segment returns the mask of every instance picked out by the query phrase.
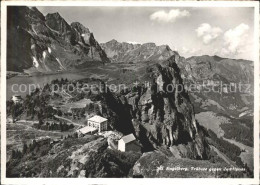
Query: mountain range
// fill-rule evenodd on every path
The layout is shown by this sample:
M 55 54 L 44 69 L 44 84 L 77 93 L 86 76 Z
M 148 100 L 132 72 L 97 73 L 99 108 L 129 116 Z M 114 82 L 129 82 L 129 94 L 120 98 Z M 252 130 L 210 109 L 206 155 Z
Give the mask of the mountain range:
M 108 63 L 116 65 L 124 64 L 122 71 L 129 71 L 138 81 L 146 81 L 156 65 L 161 64 L 173 57 L 180 70 L 180 74 L 185 85 L 198 84 L 200 89 L 209 86 L 218 86 L 213 89 L 219 91 L 219 93 L 205 91 L 198 89 L 193 90 L 188 89 L 196 112 L 205 111 L 211 111 L 226 114 L 236 117 L 240 115 L 247 116 L 252 116 L 253 104 L 253 61 L 224 58 L 217 56 L 210 56 L 206 55 L 187 58 L 180 56 L 178 52 L 173 50 L 167 45 L 158 46 L 154 43 L 135 44 L 124 42 L 119 42 L 114 39 L 105 43 L 98 43 L 89 29 L 80 23 L 76 22 L 70 24 L 58 13 L 47 14 L 45 17 L 36 7 L 8 7 L 7 42 L 7 70 L 30 73 L 39 72 L 43 73 L 50 72 L 77 70 Z M 127 73 L 122 74 L 120 78 L 116 77 L 113 71 L 111 75 L 125 83 L 131 79 Z M 245 85 L 242 88 L 243 92 L 238 92 L 239 84 Z M 237 88 L 235 92 L 227 92 L 234 86 Z M 108 73 L 110 68 L 108 64 L 107 69 Z M 244 93 L 245 89 L 249 92 Z M 114 83 L 122 83 L 118 81 Z M 95 68 L 90 68 L 95 71 Z
M 103 49 L 111 61 L 111 62 L 120 63 L 134 63 L 146 61 L 162 61 L 167 59 L 171 56 L 177 54 L 177 52 L 171 50 L 169 46 L 167 45 L 162 45 L 158 46 L 154 43 L 134 44 L 125 42 L 121 43 L 114 39 L 108 42 L 100 44 Z
M 89 69 L 89 71 L 83 71 L 86 79 L 78 80 L 82 83 L 89 80 L 99 81 L 101 76 L 110 83 L 119 84 L 123 83 L 128 85 L 137 80 L 141 82 L 150 82 L 152 86 L 146 87 L 142 84 L 130 90 L 113 93 L 108 89 L 106 93 L 100 92 L 96 94 L 73 94 L 76 100 L 80 97 L 88 98 L 100 107 L 99 115 L 108 118 L 109 127 L 126 135 L 133 133 L 143 146 L 143 154 L 133 168 L 133 172 L 144 177 L 151 177 L 153 173 L 146 174 L 147 162 L 157 157 L 167 166 L 177 159 L 182 162 L 181 158 L 192 160 L 215 160 L 212 155 L 225 161 L 227 158 L 241 166 L 250 163 L 246 160 L 252 161 L 252 154 L 249 150 L 239 147 L 241 143 L 253 147 L 253 83 L 254 79 L 253 72 L 253 61 L 238 60 L 206 55 L 187 58 L 180 56 L 178 52 L 173 50 L 167 45 L 158 46 L 154 43 L 134 44 L 114 40 L 104 43 L 98 43 L 89 29 L 80 23 L 76 22 L 69 24 L 57 13 L 48 14 L 44 16 L 36 7 L 8 7 L 7 46 L 7 70 L 28 73 L 38 72 L 42 73 L 51 72 Z M 27 104 L 34 106 L 42 106 L 53 103 L 49 98 L 56 100 L 58 95 L 60 104 L 63 94 L 50 95 L 43 92 L 40 96 L 36 93 L 29 98 Z M 232 86 L 242 84 L 250 86 L 243 88 L 249 92 L 229 91 Z M 31 101 L 47 94 L 48 96 L 39 98 L 47 102 L 38 105 Z M 193 90 L 186 88 L 182 91 L 178 91 L 178 87 L 194 85 L 199 85 Z M 231 146 L 238 152 L 234 154 L 228 150 Z M 213 87 L 212 91 L 200 90 L 206 87 Z M 174 87 L 172 92 L 167 91 L 166 86 Z M 31 110 L 44 110 L 46 107 L 37 107 Z M 84 163 L 80 168 L 84 169 L 90 165 Z M 50 161 L 55 161 L 57 156 L 52 156 Z M 94 174 L 90 172 L 84 176 L 90 176 Z M 236 146 L 232 145 L 237 142 L 241 142 Z M 72 165 L 70 157 L 68 164 Z M 106 139 L 104 142 L 107 148 Z M 92 156 L 95 162 L 95 155 Z M 22 169 L 22 164 L 18 169 Z M 159 173 L 159 177 L 164 175 Z M 68 83 L 63 81 L 59 83 Z M 102 141 L 93 141 L 98 143 Z M 213 151 L 217 151 L 216 155 Z
M 238 81 L 242 78 L 244 82 L 252 81 L 253 77 L 252 73 L 253 65 L 252 61 L 228 59 L 215 56 L 196 56 L 185 59 L 167 45 L 162 45 L 158 46 L 154 43 L 134 44 L 124 42 L 120 43 L 114 39 L 108 42 L 99 44 L 95 39 L 93 33 L 86 27 L 79 22 L 75 22 L 68 24 L 64 18 L 58 13 L 47 14 L 45 17 L 36 7 L 10 7 L 8 9 L 7 40 L 7 70 L 12 71 L 38 72 L 63 71 L 85 67 L 94 63 L 138 63 L 148 61 L 163 61 L 174 55 L 179 58 L 177 62 L 183 73 L 186 78 L 196 80 L 211 79 L 219 79 L 223 77 L 229 81 Z
M 146 81 L 156 65 L 164 63 L 173 57 L 180 70 L 180 75 L 185 85 L 197 84 L 201 87 L 210 86 L 215 86 L 219 93 L 198 90 L 193 91 L 189 89 L 192 102 L 197 112 L 204 111 L 213 111 L 219 113 L 227 113 L 231 116 L 247 115 L 252 116 L 253 104 L 253 62 L 246 60 L 239 60 L 206 55 L 187 58 L 180 56 L 178 52 L 173 50 L 167 45 L 158 46 L 154 43 L 135 44 L 124 42 L 119 42 L 114 39 L 108 42 L 99 44 L 95 39 L 93 33 L 86 27 L 80 23 L 76 22 L 70 24 L 58 13 L 47 14 L 45 17 L 36 7 L 13 7 L 8 7 L 7 42 L 7 70 L 30 73 L 37 72 L 42 73 L 83 69 L 95 65 L 101 65 L 108 69 L 105 71 L 108 73 L 110 69 L 109 65 L 103 65 L 108 63 L 116 65 L 124 64 L 126 66 L 116 67 L 129 72 L 139 81 Z M 228 92 L 234 84 L 238 88 L 239 84 L 246 85 L 250 88 L 242 87 L 243 92 Z M 125 82 L 130 80 L 128 73 L 122 74 L 120 78 L 116 77 L 114 70 L 110 75 Z

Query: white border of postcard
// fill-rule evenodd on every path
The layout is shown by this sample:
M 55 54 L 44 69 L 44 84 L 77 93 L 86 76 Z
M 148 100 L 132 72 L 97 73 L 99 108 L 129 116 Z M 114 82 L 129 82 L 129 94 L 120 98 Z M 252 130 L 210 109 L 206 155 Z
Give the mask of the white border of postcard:
M 124 183 L 129 184 L 148 184 L 152 185 L 165 184 L 237 184 L 259 184 L 259 2 L 255 1 L 202 1 L 198 2 L 194 1 L 177 1 L 173 2 L 165 1 L 84 1 L 37 1 L 5 1 L 1 3 L 1 36 L 2 40 L 1 45 L 1 96 L 1 184 L 60 184 L 64 185 L 69 184 L 111 184 L 115 185 Z M 254 54 L 255 52 L 254 61 L 254 117 L 254 178 L 146 178 L 142 179 L 128 178 L 53 178 L 6 178 L 6 123 L 6 70 L 6 13 L 8 5 L 19 6 L 25 5 L 26 6 L 124 6 L 141 7 L 139 6 L 148 7 L 154 6 L 157 7 L 253 7 L 255 11 L 254 18 Z

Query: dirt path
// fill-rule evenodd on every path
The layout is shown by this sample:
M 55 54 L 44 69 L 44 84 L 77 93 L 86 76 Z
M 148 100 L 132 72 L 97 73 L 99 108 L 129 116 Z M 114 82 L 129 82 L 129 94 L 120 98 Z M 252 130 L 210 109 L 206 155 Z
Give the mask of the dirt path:
M 83 125 L 72 121 L 72 120 L 62 117 L 58 116 L 59 115 L 54 115 L 56 118 L 64 120 L 69 122 L 73 124 L 78 126 L 76 129 L 80 127 L 80 126 L 84 126 Z

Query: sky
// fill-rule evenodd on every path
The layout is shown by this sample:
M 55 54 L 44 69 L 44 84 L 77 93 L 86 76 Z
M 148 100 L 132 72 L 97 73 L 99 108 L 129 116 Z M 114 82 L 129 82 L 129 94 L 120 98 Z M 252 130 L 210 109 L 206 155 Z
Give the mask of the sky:
M 216 7 L 163 7 L 36 7 L 44 14 L 58 12 L 69 24 L 73 22 L 80 22 L 92 32 L 99 43 L 103 43 L 115 39 L 120 42 L 142 43 L 153 42 L 159 45 L 169 45 L 172 50 L 176 50 L 181 55 L 185 57 L 204 55 L 217 55 L 222 57 L 253 60 L 254 56 L 254 49 L 253 45 L 254 41 L 254 9 L 237 7 L 230 8 Z

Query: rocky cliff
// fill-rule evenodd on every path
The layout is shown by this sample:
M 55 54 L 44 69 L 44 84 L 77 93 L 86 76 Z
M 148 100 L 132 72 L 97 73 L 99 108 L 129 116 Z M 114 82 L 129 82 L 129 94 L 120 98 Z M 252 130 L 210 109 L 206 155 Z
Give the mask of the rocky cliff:
M 161 146 L 168 146 L 168 147 L 181 145 L 186 149 L 181 149 L 182 147 L 176 147 L 172 149 L 178 152 L 183 153 L 183 157 L 186 157 L 194 159 L 203 159 L 207 158 L 208 146 L 204 139 L 204 136 L 200 128 L 195 119 L 193 107 L 189 98 L 189 96 L 184 87 L 180 74 L 180 70 L 177 65 L 175 55 L 174 55 L 167 60 L 153 66 L 150 70 L 149 77 L 151 86 L 147 87 L 141 85 L 134 87 L 129 91 L 122 95 L 114 95 L 109 91 L 106 93 L 102 93 L 99 99 L 102 103 L 102 109 L 101 113 L 103 116 L 111 118 L 110 123 L 111 127 L 127 134 L 134 132 L 137 137 L 141 142 L 144 147 L 144 151 L 152 150 Z
M 88 65 L 86 64 L 89 62 L 109 62 L 108 58 L 95 39 L 93 33 L 90 32 L 88 28 L 79 23 L 73 23 L 70 25 L 65 21 L 59 13 L 48 14 L 45 16 L 35 7 L 30 8 L 28 7 L 13 7 L 9 6 L 7 11 L 8 15 L 7 32 L 7 70 L 14 71 L 18 71 L 22 72 L 25 68 L 27 72 L 48 72 L 60 70 L 66 70 Z
M 113 40 L 110 41 L 106 43 L 102 43 L 101 46 L 104 50 L 112 62 L 123 63 L 134 63 L 146 61 L 154 61 L 158 60 L 162 61 L 177 53 L 174 51 L 172 51 L 168 45 L 164 45 L 158 46 L 154 43 L 137 44 L 133 44 L 125 42 L 121 43 L 113 39 Z
M 151 75 L 151 86 L 141 95 L 137 107 L 138 105 L 137 115 L 135 121 L 140 123 L 139 128 L 139 135 L 141 135 L 143 131 L 147 135 L 149 140 L 153 140 L 157 143 L 169 146 L 180 145 L 178 144 L 184 145 L 190 149 L 190 155 L 184 157 L 196 158 L 200 158 L 202 159 L 207 157 L 207 145 L 203 139 L 203 135 L 198 127 L 195 119 L 193 107 L 190 101 L 188 94 L 184 88 L 182 79 L 180 75 L 180 71 L 175 60 L 175 56 L 172 56 L 167 60 L 153 68 Z

